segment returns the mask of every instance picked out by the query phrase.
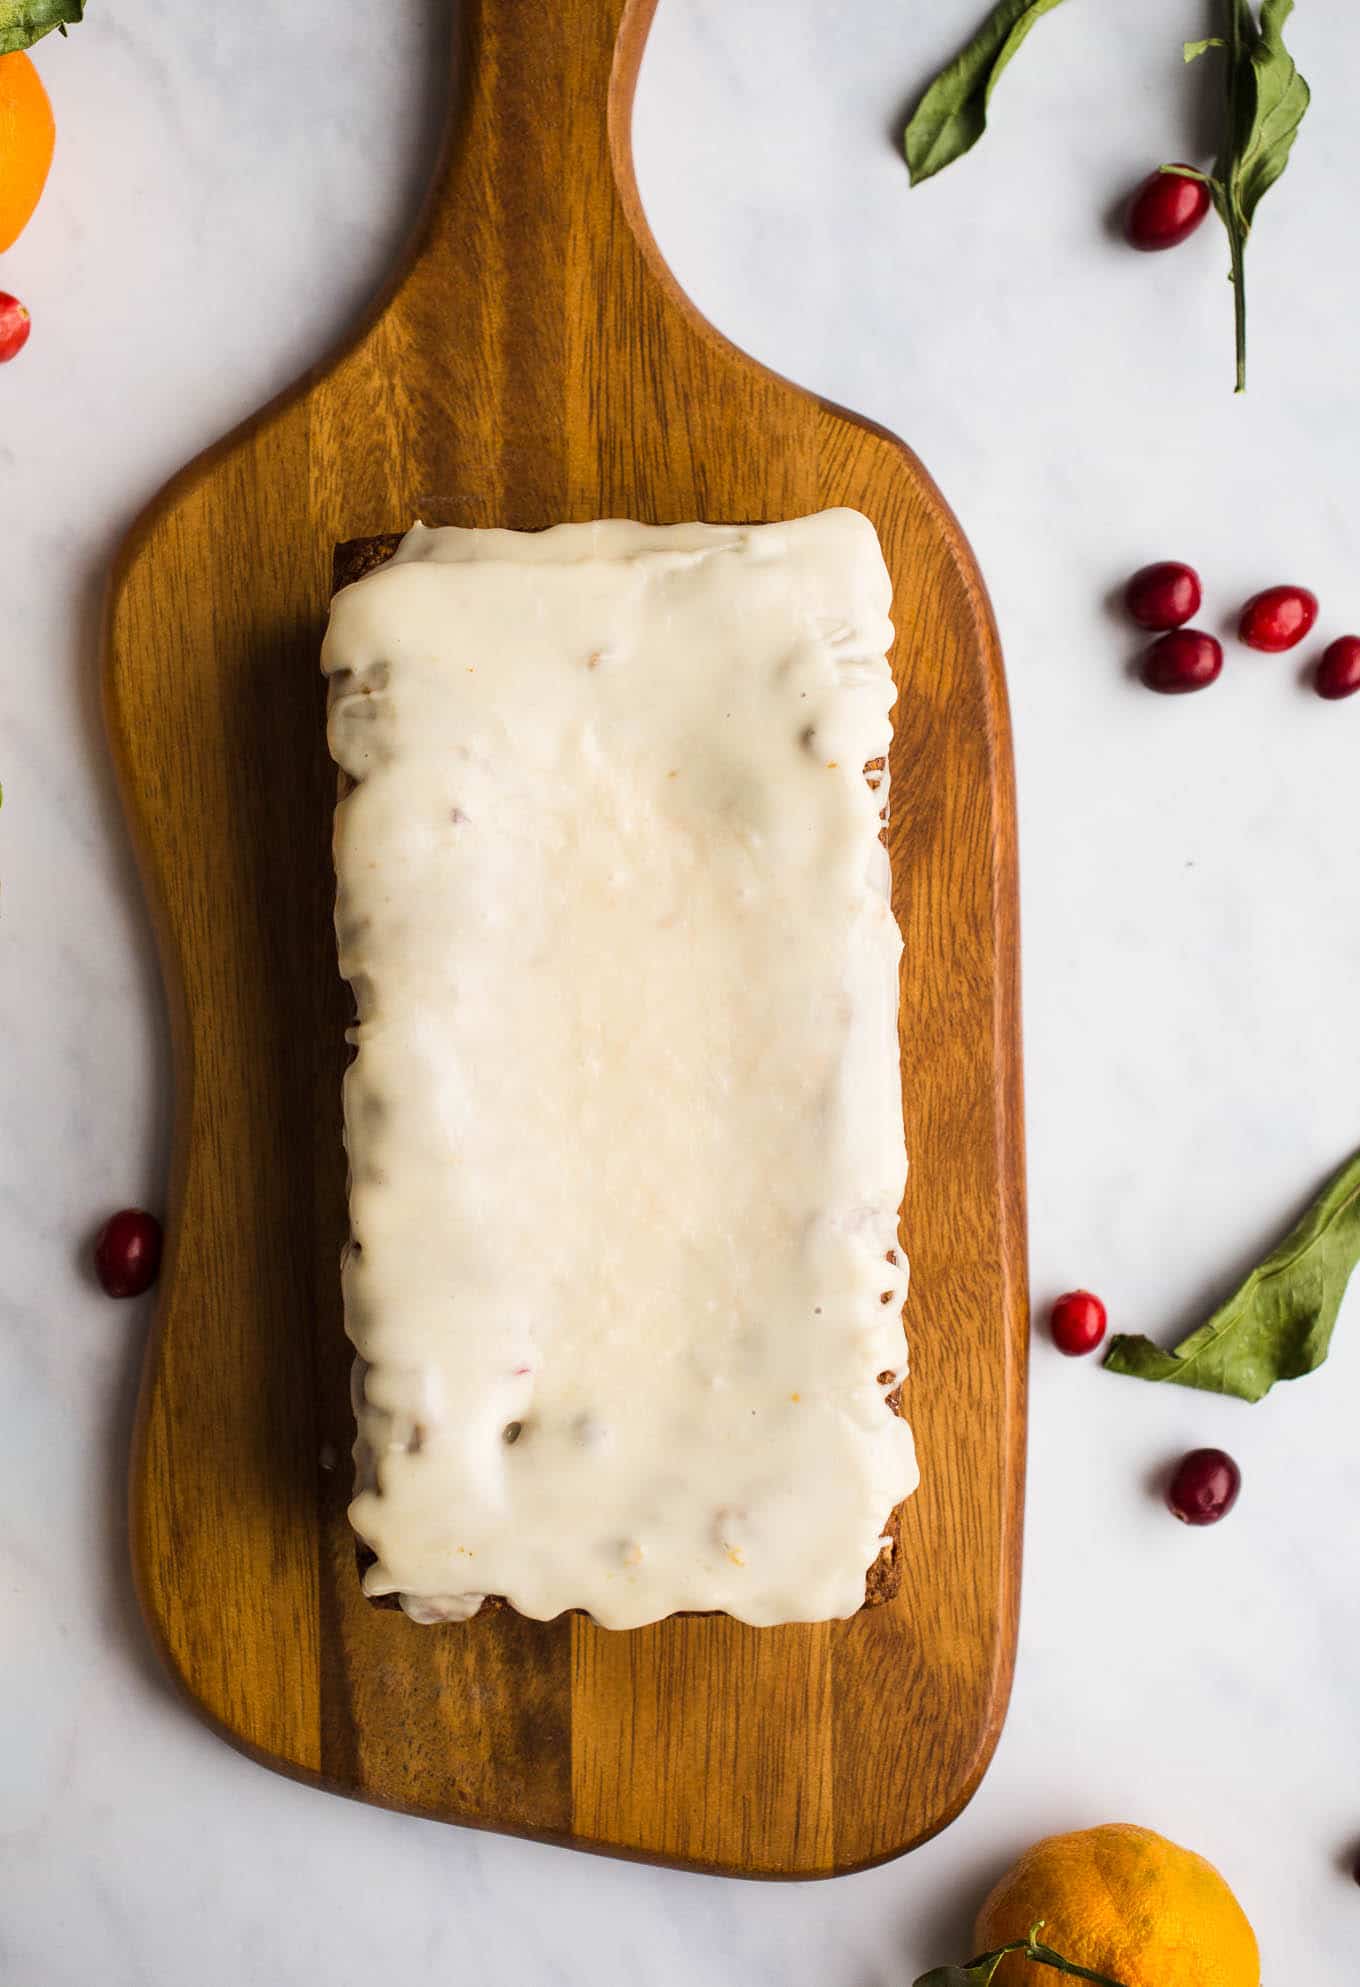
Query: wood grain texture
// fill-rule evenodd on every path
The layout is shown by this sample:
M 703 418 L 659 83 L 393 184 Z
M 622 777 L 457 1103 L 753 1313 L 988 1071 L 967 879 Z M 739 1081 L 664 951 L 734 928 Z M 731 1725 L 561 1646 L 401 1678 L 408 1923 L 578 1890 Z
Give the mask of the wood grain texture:
M 334 1789 L 422 1814 L 713 1870 L 772 1876 L 826 1875 L 897 1855 L 949 1821 L 979 1781 L 1005 1713 L 1016 1625 L 1022 1483 L 1025 1292 L 1013 794 L 1003 677 L 992 619 L 967 545 L 921 465 L 896 439 L 792 387 L 728 346 L 699 317 L 663 266 L 640 213 L 629 153 L 633 86 L 655 0 L 468 0 L 458 34 L 457 95 L 447 156 L 409 262 L 368 324 L 342 354 L 182 473 L 130 535 L 110 589 L 105 676 L 107 723 L 158 932 L 173 1015 L 176 1109 L 168 1246 L 131 1467 L 134 1576 L 163 1659 L 205 1717 L 262 1762 Z M 763 1630 L 705 1617 L 614 1635 L 577 1619 L 537 1625 L 505 1611 L 463 1628 L 422 1629 L 361 1599 L 345 1512 L 351 1425 L 337 1263 L 346 1228 L 339 1095 L 347 998 L 335 968 L 329 841 L 334 775 L 325 751 L 318 655 L 334 543 L 425 521 L 536 529 L 564 519 L 762 521 L 841 503 L 875 521 L 895 583 L 897 720 L 891 834 L 897 912 L 904 928 L 902 1070 L 911 1175 L 902 1228 L 912 1263 L 910 1413 L 923 1459 L 923 1486 L 904 1512 L 901 1594 L 843 1624 Z

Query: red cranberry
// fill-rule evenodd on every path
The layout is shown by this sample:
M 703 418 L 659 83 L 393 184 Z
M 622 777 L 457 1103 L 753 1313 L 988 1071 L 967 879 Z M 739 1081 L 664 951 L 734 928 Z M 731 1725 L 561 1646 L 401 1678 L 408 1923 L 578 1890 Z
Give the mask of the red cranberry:
M 1201 178 L 1191 176 L 1192 169 L 1178 166 L 1153 173 L 1135 192 L 1126 215 L 1125 232 L 1130 245 L 1143 252 L 1159 251 L 1177 246 L 1198 228 L 1209 211 L 1212 196 Z
M 1191 620 L 1201 606 L 1202 592 L 1199 577 L 1193 569 L 1177 561 L 1153 563 L 1134 574 L 1128 584 L 1125 598 L 1130 615 L 1139 626 L 1150 631 L 1162 631 L 1179 627 Z
M 1272 653 L 1283 652 L 1293 647 L 1309 633 L 1317 619 L 1318 603 L 1314 593 L 1304 588 L 1291 585 L 1279 585 L 1267 589 L 1252 597 L 1243 608 L 1239 624 L 1239 636 L 1243 643 L 1257 650 Z
M 1347 635 L 1339 638 L 1329 645 L 1320 661 L 1315 680 L 1317 694 L 1328 700 L 1341 700 L 1360 691 L 1360 637 Z
M 1089 1353 L 1098 1347 L 1105 1335 L 1107 1318 L 1105 1306 L 1098 1297 L 1085 1290 L 1076 1290 L 1059 1297 L 1053 1305 L 1050 1320 L 1051 1335 L 1058 1350 L 1068 1356 L 1079 1356 Z
M 1183 1522 L 1195 1526 L 1215 1524 L 1231 1510 L 1240 1491 L 1241 1478 L 1238 1466 L 1225 1452 L 1214 1448 L 1203 1448 L 1188 1452 L 1176 1467 L 1168 1487 L 1167 1502 L 1173 1514 Z
M 26 343 L 30 333 L 31 322 L 29 313 L 16 297 L 0 290 L 0 364 L 13 359 Z
M 107 1221 L 97 1237 L 94 1250 L 95 1267 L 101 1285 L 107 1295 L 116 1298 L 140 1296 L 154 1282 L 159 1267 L 162 1242 L 161 1226 L 153 1215 L 140 1209 L 125 1209 L 116 1213 Z
M 1223 664 L 1223 648 L 1215 637 L 1196 630 L 1178 628 L 1165 633 L 1145 651 L 1141 678 L 1148 687 L 1166 694 L 1183 694 L 1206 688 L 1218 678 Z

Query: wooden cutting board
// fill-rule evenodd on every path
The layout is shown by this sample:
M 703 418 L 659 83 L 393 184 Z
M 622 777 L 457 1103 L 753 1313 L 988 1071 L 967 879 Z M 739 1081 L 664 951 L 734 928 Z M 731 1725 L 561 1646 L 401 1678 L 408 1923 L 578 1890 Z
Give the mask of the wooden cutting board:
M 849 1870 L 898 1854 L 948 1822 L 977 1786 L 1004 1717 L 1017 1619 L 1026 1332 L 1013 791 L 1004 683 L 992 617 L 969 549 L 932 483 L 903 444 L 782 381 L 724 343 L 677 290 L 642 220 L 629 154 L 633 85 L 656 0 L 469 0 L 458 33 L 453 134 L 415 249 L 380 309 L 346 351 L 183 472 L 133 530 L 112 580 L 105 680 L 108 727 L 158 932 L 172 1015 L 177 1099 L 167 1253 L 132 1462 L 132 1557 L 145 1617 L 164 1659 L 203 1717 L 261 1762 L 326 1787 L 420 1814 L 720 1872 L 801 1877 Z M 422 1629 L 361 1599 L 346 1512 L 351 1422 L 337 1273 L 346 1215 L 338 1097 L 348 999 L 335 970 L 329 844 L 335 773 L 325 753 L 318 653 L 334 542 L 426 521 L 530 529 L 569 519 L 772 521 L 846 503 L 875 520 L 895 582 L 897 713 L 891 832 L 897 911 L 904 929 L 902 1072 L 912 1173 L 903 1220 L 912 1269 L 909 1407 L 925 1473 L 903 1523 L 904 1580 L 898 1601 L 839 1624 L 755 1630 L 723 1618 L 675 1620 L 632 1634 L 499 1614 L 465 1627 Z

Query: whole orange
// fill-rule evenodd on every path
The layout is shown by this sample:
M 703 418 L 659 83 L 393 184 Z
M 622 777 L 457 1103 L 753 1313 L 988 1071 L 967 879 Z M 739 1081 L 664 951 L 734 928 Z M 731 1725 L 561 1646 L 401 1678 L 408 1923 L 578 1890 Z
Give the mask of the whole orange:
M 1223 1877 L 1204 1859 L 1149 1830 L 1128 1824 L 1112 1824 L 1043 1839 L 1024 1854 L 984 1903 L 976 1925 L 977 1950 L 989 1951 L 1025 1936 L 1042 1919 L 1039 1941 L 1069 1960 L 1104 1974 L 1126 1987 L 1260 1987 L 1260 1954 L 1252 1928 Z M 1032 1987 L 1038 1970 L 1019 1954 L 1000 1963 L 994 1987 Z
M 53 157 L 55 128 L 51 104 L 37 70 L 26 52 L 0 55 L 0 253 L 9 248 L 25 227 L 41 195 Z

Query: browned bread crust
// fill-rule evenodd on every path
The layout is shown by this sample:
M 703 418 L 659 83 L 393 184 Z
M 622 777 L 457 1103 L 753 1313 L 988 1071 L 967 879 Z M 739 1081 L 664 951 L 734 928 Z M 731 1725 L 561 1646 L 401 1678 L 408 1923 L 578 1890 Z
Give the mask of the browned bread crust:
M 333 592 L 358 580 L 388 562 L 400 543 L 403 533 L 386 533 L 337 543 L 333 552 Z M 895 1598 L 901 1583 L 900 1547 L 901 1533 L 901 1506 L 891 1512 L 883 1528 L 886 1544 L 866 1573 L 864 1607 L 874 1607 Z M 487 1596 L 473 1620 L 506 1609 L 511 1605 L 503 1596 Z M 376 1561 L 376 1554 L 361 1540 L 356 1540 L 356 1556 L 360 1575 Z M 401 1602 L 396 1594 L 371 1598 L 374 1606 L 398 1610 Z M 901 1388 L 896 1388 L 886 1396 L 886 1404 L 891 1412 L 901 1413 Z M 883 767 L 883 760 L 874 760 L 864 768 L 875 786 Z M 342 794 L 348 784 L 341 774 Z
M 337 592 L 343 587 L 356 581 L 387 562 L 400 544 L 402 534 L 389 533 L 337 543 L 333 550 L 332 569 L 333 591 Z

